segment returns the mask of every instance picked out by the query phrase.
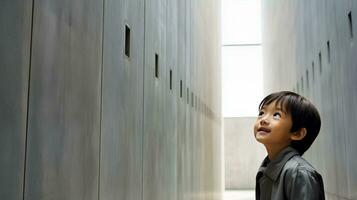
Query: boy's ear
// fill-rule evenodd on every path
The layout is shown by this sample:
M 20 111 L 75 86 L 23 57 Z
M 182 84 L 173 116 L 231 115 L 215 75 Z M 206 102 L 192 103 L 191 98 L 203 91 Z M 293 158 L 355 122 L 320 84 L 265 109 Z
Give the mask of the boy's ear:
M 307 132 L 306 128 L 301 128 L 295 132 L 293 132 L 290 136 L 290 138 L 294 141 L 302 140 L 305 136 L 306 136 Z

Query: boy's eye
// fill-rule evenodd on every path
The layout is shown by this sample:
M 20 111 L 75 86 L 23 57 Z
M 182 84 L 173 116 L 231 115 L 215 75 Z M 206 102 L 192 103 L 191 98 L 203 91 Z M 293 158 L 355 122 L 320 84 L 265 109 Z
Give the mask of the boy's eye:
M 265 113 L 262 111 L 260 111 L 258 115 L 259 116 L 263 115 Z
M 274 117 L 279 117 L 280 119 L 281 115 L 279 112 L 275 112 L 274 115 Z

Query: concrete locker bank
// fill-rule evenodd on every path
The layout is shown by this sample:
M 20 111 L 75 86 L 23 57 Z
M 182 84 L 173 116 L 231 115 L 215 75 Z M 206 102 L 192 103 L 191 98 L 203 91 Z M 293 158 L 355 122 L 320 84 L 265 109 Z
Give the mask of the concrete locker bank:
M 221 158 L 221 81 L 220 52 L 220 1 L 216 0 L 72 0 L 35 0 L 31 1 L 17 0 L 5 0 L 0 3 L 0 163 L 0 199 L 24 200 L 85 200 L 152 200 L 221 199 L 222 179 Z
M 357 122 L 357 108 L 356 104 L 357 100 L 357 56 L 357 31 L 357 0 L 344 0 L 290 1 L 278 0 L 276 1 L 262 1 L 263 21 L 263 47 L 264 73 L 264 82 L 265 92 L 268 93 L 279 90 L 293 90 L 311 99 L 316 105 L 320 112 L 322 123 L 320 134 L 312 146 L 306 153 L 306 157 L 321 173 L 324 180 L 326 196 L 328 200 L 357 200 L 357 163 L 356 159 L 357 151 Z

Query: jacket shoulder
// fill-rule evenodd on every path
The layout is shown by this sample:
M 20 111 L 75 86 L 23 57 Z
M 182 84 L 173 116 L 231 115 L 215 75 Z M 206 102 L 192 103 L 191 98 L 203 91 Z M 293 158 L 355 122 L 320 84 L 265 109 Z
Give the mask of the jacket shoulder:
M 289 171 L 294 170 L 300 170 L 304 171 L 305 170 L 311 172 L 315 172 L 317 173 L 316 169 L 307 161 L 299 155 L 295 155 L 297 156 L 294 156 L 285 163 L 284 169 Z
M 286 195 L 292 197 L 300 197 L 299 195 L 309 194 L 312 197 L 317 197 L 311 199 L 324 199 L 324 194 L 323 181 L 321 176 L 316 170 L 313 166 L 300 156 L 293 156 L 285 165 L 282 173 L 284 181 L 284 190 Z M 305 199 L 301 197 L 302 198 L 294 198 L 297 199 Z
M 284 177 L 286 183 L 288 183 L 295 180 L 296 179 L 307 179 L 304 181 L 308 181 L 308 179 L 316 179 L 316 178 L 320 179 L 322 177 L 321 176 L 317 171 L 310 163 L 300 156 L 296 155 L 286 162 L 286 163 L 283 169 L 282 174 Z

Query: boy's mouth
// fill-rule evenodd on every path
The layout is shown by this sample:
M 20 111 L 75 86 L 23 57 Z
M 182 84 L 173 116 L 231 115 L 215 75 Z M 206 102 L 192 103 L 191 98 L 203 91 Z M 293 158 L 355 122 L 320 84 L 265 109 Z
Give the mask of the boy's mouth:
M 271 132 L 271 130 L 267 128 L 261 127 L 259 128 L 257 129 L 259 130 L 257 130 L 259 134 L 266 134 Z

